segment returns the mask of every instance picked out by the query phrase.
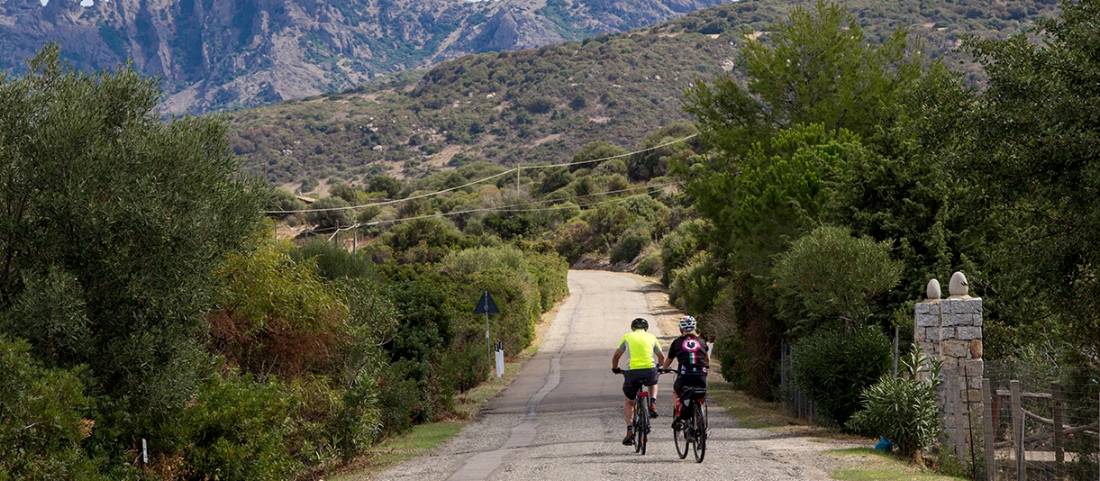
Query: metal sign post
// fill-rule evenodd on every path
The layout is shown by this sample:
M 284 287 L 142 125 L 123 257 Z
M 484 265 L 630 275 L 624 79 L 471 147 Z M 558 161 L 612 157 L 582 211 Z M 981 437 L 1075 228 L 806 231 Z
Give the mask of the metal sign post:
M 489 359 L 493 359 L 492 345 L 490 335 L 490 314 L 499 314 L 499 310 L 495 302 L 488 291 L 485 290 L 474 311 L 474 314 L 484 314 L 486 324 L 485 335 L 487 346 L 487 352 Z

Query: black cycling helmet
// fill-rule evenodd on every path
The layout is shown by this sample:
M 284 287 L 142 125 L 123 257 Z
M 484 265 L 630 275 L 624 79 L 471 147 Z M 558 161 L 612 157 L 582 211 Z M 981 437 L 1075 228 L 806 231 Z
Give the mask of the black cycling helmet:
M 644 330 L 648 330 L 649 325 L 647 320 L 643 318 L 635 318 L 631 323 L 631 329 L 634 330 L 640 329 Z

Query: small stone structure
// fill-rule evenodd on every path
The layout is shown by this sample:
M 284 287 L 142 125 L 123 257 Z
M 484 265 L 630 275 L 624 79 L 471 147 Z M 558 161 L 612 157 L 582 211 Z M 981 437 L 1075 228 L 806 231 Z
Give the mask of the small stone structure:
M 969 296 L 969 288 L 965 275 L 957 271 L 952 277 L 949 284 L 949 298 L 940 299 L 940 283 L 935 279 L 930 280 L 926 293 L 927 299 L 915 305 L 914 340 L 924 354 L 940 359 L 942 363 L 941 374 L 942 382 L 939 387 L 939 398 L 944 431 L 942 439 L 960 460 L 969 460 L 972 426 L 976 433 L 980 432 L 982 407 L 981 383 L 984 372 L 982 327 L 983 321 L 982 299 Z

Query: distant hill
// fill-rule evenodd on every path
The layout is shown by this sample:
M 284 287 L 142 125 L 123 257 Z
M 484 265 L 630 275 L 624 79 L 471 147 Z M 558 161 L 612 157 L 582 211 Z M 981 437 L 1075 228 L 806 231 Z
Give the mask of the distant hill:
M 137 70 L 163 78 L 167 95 L 162 107 L 169 113 L 201 112 L 228 107 L 250 106 L 347 89 L 386 73 L 433 65 L 439 61 L 469 53 L 530 48 L 640 27 L 728 0 L 341 0 L 337 1 L 244 0 L 51 0 L 44 7 L 39 0 L 0 1 L 0 71 L 22 70 L 25 61 L 47 42 L 59 42 L 65 59 L 87 70 L 113 68 L 132 58 Z
M 566 159 L 584 143 L 600 140 L 631 146 L 655 129 L 686 118 L 681 107 L 681 94 L 692 79 L 712 77 L 733 68 L 737 49 L 747 36 L 765 35 L 767 27 L 784 18 L 791 4 L 808 2 L 745 1 L 704 10 L 655 27 L 525 51 L 473 55 L 442 63 L 418 77 L 408 76 L 370 84 L 356 91 L 231 113 L 233 148 L 246 159 L 246 169 L 278 183 L 335 178 L 356 182 L 362 174 L 382 172 L 410 176 L 480 158 L 505 165 Z M 899 28 L 906 28 L 926 45 L 930 53 L 979 82 L 983 74 L 955 49 L 965 35 L 998 36 L 1022 31 L 1037 18 L 1056 12 L 1055 1 L 1025 1 L 996 5 L 976 0 L 920 2 L 919 6 L 904 2 L 848 1 L 871 39 L 883 39 Z

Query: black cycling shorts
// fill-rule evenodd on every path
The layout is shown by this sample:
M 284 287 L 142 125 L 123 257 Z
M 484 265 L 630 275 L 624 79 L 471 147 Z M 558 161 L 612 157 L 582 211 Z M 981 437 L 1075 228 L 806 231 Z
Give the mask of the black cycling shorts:
M 627 370 L 623 371 L 624 377 L 623 392 L 627 399 L 634 400 L 639 389 L 643 386 L 652 386 L 658 384 L 658 372 L 656 368 L 645 369 Z
M 694 388 L 695 394 L 705 394 L 707 387 L 706 375 L 695 375 L 689 374 L 687 375 L 678 375 L 675 381 L 673 389 L 678 396 L 681 395 L 685 387 Z

